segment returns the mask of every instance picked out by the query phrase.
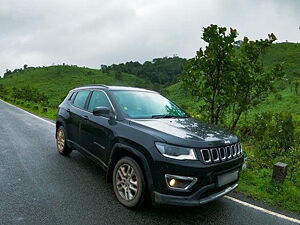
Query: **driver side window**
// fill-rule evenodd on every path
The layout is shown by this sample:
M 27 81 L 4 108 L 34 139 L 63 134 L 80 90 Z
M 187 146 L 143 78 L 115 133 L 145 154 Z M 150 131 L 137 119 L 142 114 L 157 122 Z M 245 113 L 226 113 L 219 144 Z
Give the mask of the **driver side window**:
M 94 108 L 99 107 L 109 107 L 107 108 L 111 109 L 111 105 L 105 93 L 101 91 L 93 91 L 92 96 L 91 96 L 88 108 L 88 111 L 92 112 Z

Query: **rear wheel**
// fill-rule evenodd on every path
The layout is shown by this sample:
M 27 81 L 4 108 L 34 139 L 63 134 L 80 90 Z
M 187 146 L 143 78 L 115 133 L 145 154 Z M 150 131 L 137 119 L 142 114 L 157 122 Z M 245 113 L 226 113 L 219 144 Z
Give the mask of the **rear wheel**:
M 137 162 L 133 159 L 129 157 L 121 158 L 115 166 L 113 173 L 113 186 L 115 194 L 118 200 L 125 206 L 131 208 L 135 208 L 141 206 L 144 201 L 145 193 L 145 183 L 143 174 L 141 169 Z
M 58 152 L 63 155 L 68 155 L 73 151 L 67 146 L 66 139 L 66 134 L 65 130 L 63 126 L 60 126 L 57 130 L 56 139 L 56 143 Z

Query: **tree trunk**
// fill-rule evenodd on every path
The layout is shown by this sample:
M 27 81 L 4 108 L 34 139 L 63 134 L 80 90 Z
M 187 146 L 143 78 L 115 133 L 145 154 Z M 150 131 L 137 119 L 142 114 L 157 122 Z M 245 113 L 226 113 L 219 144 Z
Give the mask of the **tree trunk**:
M 239 111 L 238 111 L 237 115 L 232 124 L 231 129 L 231 130 L 235 130 L 237 124 L 239 120 L 242 113 L 242 110 L 241 110 Z

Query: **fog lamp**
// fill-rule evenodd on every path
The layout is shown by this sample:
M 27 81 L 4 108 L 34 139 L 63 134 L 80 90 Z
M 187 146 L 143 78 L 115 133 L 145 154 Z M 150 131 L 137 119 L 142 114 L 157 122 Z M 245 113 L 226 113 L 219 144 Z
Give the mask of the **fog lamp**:
M 191 177 L 181 176 L 166 174 L 165 177 L 167 185 L 170 189 L 174 189 L 184 191 L 188 190 L 188 189 L 196 183 L 197 179 L 198 178 Z
M 176 180 L 175 179 L 171 179 L 169 182 L 169 184 L 171 187 L 175 186 L 176 182 Z

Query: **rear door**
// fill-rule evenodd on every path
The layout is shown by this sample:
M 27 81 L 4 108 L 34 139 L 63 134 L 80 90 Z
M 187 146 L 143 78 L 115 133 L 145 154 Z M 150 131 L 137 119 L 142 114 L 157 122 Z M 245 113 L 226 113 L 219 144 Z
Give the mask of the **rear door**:
M 105 160 L 110 141 L 112 137 L 112 125 L 109 124 L 109 118 L 101 116 L 95 116 L 92 112 L 94 108 L 102 106 L 107 107 L 113 110 L 113 108 L 105 92 L 100 90 L 98 91 L 93 91 L 90 98 L 89 103 L 87 108 L 88 112 L 85 114 L 87 118 L 85 120 L 82 124 L 80 132 L 82 146 L 103 162 L 105 162 Z
M 72 129 L 68 130 L 69 134 L 70 132 L 71 141 L 76 145 L 80 145 L 80 135 L 79 135 L 81 124 L 84 119 L 84 112 L 89 94 L 92 92 L 88 90 L 80 90 L 82 91 L 78 91 L 73 102 L 69 110 L 70 116 L 70 124 L 72 124 Z

